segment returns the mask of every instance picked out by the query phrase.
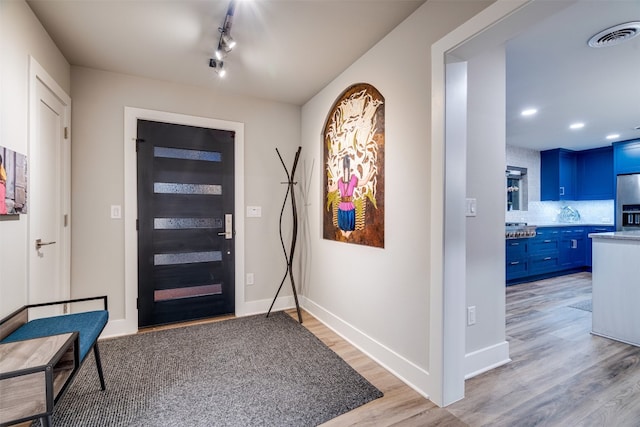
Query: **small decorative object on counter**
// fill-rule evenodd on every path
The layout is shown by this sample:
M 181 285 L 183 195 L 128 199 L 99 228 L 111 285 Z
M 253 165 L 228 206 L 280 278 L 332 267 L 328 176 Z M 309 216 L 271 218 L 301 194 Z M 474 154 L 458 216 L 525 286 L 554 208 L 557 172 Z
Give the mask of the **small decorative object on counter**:
M 580 215 L 577 209 L 575 209 L 569 206 L 564 206 L 561 210 L 558 216 L 558 221 L 564 223 L 575 223 L 580 221 Z

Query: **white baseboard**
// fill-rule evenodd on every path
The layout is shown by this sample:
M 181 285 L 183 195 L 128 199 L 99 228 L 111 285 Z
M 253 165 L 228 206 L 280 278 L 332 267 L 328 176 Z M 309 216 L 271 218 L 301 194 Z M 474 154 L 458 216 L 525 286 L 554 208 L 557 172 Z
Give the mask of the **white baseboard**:
M 274 301 L 271 299 L 267 299 L 263 300 L 245 302 L 242 307 L 236 307 L 236 316 L 241 317 L 250 315 L 267 313 L 271 304 Z M 295 307 L 295 301 L 293 296 L 278 297 L 273 306 L 272 312 L 285 310 Z
M 509 353 L 509 345 L 507 341 L 506 341 L 469 353 L 465 355 L 465 379 L 468 379 L 510 362 Z
M 134 334 L 138 332 L 137 323 L 137 319 L 135 323 L 126 319 L 116 319 L 114 320 L 109 320 L 105 328 L 100 337 L 101 339 Z M 257 314 L 262 314 L 268 312 L 270 306 L 273 300 L 262 300 L 246 302 L 239 307 L 236 307 L 236 311 L 235 315 L 239 317 L 247 316 Z M 272 312 L 295 308 L 295 301 L 292 295 L 291 296 L 279 297 L 273 305 Z
M 299 299 L 303 308 L 326 326 L 379 364 L 421 395 L 428 399 L 433 386 L 429 372 L 413 363 L 346 322 L 312 301 L 303 296 Z
M 135 334 L 137 331 L 137 327 L 132 329 L 133 324 L 125 319 L 118 319 L 116 320 L 109 320 L 102 333 L 100 336 L 100 339 L 111 338 L 119 336 Z

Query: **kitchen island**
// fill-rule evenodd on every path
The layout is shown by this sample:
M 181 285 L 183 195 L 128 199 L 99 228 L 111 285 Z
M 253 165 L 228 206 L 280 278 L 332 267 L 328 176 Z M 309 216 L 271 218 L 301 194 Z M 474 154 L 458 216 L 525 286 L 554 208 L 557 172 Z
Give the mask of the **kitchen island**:
M 589 234 L 593 241 L 592 292 L 593 292 L 592 333 L 601 336 L 634 345 L 640 346 L 640 231 L 620 231 L 616 232 Z

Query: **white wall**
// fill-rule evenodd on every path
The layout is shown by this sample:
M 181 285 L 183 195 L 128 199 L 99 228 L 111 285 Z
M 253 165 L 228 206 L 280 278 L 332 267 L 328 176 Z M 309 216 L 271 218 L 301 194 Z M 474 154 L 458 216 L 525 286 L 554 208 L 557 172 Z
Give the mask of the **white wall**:
M 23 0 L 13 1 L 1 0 L 0 5 L 0 145 L 20 153 L 28 155 L 28 123 L 29 55 L 33 56 L 55 80 L 62 89 L 69 93 L 70 87 L 70 66 L 43 28 L 27 4 Z M 23 215 L 17 220 L 0 219 L 0 317 L 7 315 L 27 303 L 27 285 L 28 215 Z
M 468 60 L 468 104 L 466 178 L 467 197 L 477 199 L 477 216 L 466 218 L 466 305 L 476 307 L 476 325 L 467 326 L 466 343 L 466 356 L 467 376 L 482 370 L 508 361 L 508 344 L 505 340 L 505 259 L 504 239 L 505 193 L 505 104 L 506 100 L 505 79 L 505 52 L 503 46 L 497 46 Z
M 456 2 L 427 2 L 405 21 L 304 106 L 302 112 L 303 157 L 306 164 L 315 164 L 310 187 L 308 214 L 309 230 L 304 239 L 309 246 L 304 274 L 305 308 L 346 337 L 424 394 L 442 394 L 437 390 L 440 372 L 431 372 L 429 340 L 431 335 L 429 277 L 431 255 L 429 242 L 430 204 L 430 125 L 431 111 L 430 72 L 431 44 L 487 6 L 489 2 L 460 1 Z M 322 146 L 321 131 L 330 108 L 340 93 L 350 85 L 359 82 L 371 83 L 385 96 L 385 157 L 386 200 L 385 249 L 378 249 L 323 240 L 321 211 L 324 205 L 322 183 Z
M 245 123 L 245 201 L 247 205 L 262 206 L 262 218 L 245 218 L 245 271 L 255 273 L 255 284 L 245 288 L 245 301 L 269 300 L 274 296 L 286 266 L 281 250 L 278 232 L 278 218 L 286 187 L 279 183 L 286 179 L 275 150 L 277 146 L 289 166 L 300 139 L 300 107 L 250 98 L 226 97 L 205 89 L 73 66 L 72 71 L 72 133 L 73 137 L 72 160 L 72 297 L 80 297 L 105 293 L 109 296 L 110 319 L 122 319 L 124 315 L 124 230 L 122 220 L 110 220 L 110 205 L 124 205 L 123 137 L 124 133 L 124 107 L 127 106 Z M 287 295 L 289 289 L 285 287 L 281 295 Z M 236 277 L 242 284 L 244 277 Z

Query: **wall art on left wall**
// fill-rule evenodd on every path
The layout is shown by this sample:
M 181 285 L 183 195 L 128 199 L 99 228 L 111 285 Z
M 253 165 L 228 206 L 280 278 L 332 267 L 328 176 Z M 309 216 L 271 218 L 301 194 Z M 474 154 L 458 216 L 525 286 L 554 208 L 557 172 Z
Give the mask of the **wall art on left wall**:
M 27 214 L 27 157 L 21 154 L 4 147 L 0 146 L 0 215 Z

